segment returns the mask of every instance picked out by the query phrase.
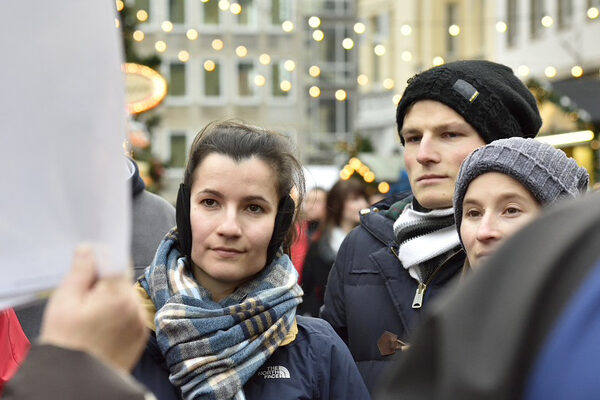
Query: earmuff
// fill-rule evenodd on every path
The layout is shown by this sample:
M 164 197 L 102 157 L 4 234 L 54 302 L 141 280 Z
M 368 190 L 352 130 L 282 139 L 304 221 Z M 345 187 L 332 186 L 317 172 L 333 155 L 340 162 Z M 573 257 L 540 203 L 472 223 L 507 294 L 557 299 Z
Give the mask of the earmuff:
M 267 256 L 266 265 L 269 265 L 275 257 L 277 252 L 281 246 L 292 223 L 295 210 L 295 204 L 290 195 L 286 195 L 280 200 L 274 224 L 273 234 L 267 248 Z M 178 193 L 176 204 L 176 222 L 179 235 L 179 249 L 182 254 L 187 256 L 191 261 L 192 234 L 190 220 L 190 194 L 188 188 L 181 182 Z

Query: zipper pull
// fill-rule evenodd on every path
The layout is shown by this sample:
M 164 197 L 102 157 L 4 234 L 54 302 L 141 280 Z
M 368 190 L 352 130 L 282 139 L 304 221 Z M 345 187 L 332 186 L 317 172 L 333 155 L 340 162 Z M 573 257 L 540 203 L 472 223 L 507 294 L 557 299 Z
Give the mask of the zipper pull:
M 417 309 L 422 307 L 423 299 L 425 291 L 427 287 L 428 286 L 424 283 L 419 283 L 418 287 L 416 291 L 415 296 L 413 300 L 412 308 Z

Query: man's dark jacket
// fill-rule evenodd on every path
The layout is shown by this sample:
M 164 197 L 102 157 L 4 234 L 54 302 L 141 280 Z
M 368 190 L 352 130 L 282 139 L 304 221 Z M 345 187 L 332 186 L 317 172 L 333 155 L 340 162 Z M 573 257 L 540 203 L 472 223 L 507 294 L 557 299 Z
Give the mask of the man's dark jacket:
M 397 257 L 398 245 L 393 229 L 393 224 L 406 204 L 412 201 L 412 197 L 402 196 L 387 199 L 366 210 L 361 211 L 361 224 L 348 235 L 341 246 L 334 265 L 329 276 L 325 294 L 325 303 L 321 316 L 329 322 L 347 344 L 355 360 L 368 389 L 372 394 L 386 364 L 394 359 L 402 356 L 400 351 L 390 355 L 382 355 L 377 342 L 386 331 L 398 336 L 401 341 L 410 342 L 411 335 L 423 311 L 440 290 L 450 283 L 463 266 L 465 257 L 461 249 L 455 255 L 441 265 L 427 285 L 421 308 L 413 308 L 413 302 L 419 283 L 410 276 Z

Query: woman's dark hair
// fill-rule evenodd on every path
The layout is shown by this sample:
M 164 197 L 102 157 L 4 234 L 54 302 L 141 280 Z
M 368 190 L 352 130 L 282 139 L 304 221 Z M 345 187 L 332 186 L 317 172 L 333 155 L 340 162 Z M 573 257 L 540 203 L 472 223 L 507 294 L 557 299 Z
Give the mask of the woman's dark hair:
M 270 166 L 277 177 L 276 188 L 280 201 L 284 199 L 294 188 L 296 204 L 301 204 L 305 191 L 305 184 L 302 166 L 293 153 L 293 148 L 289 139 L 281 134 L 258 127 L 235 121 L 213 121 L 206 126 L 198 133 L 191 146 L 183 182 L 189 191 L 193 182 L 193 176 L 196 169 L 208 155 L 215 153 L 221 154 L 229 157 L 236 161 L 241 161 L 255 156 Z M 283 244 L 285 250 L 290 246 L 294 238 L 295 231 L 293 223 L 285 234 Z M 296 222 L 298 217 L 297 212 L 293 222 Z
M 360 196 L 368 200 L 368 195 L 366 185 L 361 180 L 353 178 L 346 180 L 338 180 L 328 192 L 326 202 L 326 212 L 325 227 L 332 227 L 341 225 L 345 201 L 352 195 Z

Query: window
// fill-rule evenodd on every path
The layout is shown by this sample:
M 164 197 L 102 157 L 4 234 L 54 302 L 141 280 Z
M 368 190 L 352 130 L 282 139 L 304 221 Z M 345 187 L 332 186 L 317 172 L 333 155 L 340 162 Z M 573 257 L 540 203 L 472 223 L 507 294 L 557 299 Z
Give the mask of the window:
M 202 21 L 204 25 L 218 25 L 220 22 L 220 11 L 218 5 L 218 0 L 210 0 L 205 3 L 200 3 L 202 11 Z
M 287 71 L 284 66 L 284 61 L 272 63 L 271 84 L 271 92 L 273 97 L 278 97 L 280 98 L 289 96 L 290 91 L 292 87 L 292 72 Z
M 507 0 L 507 24 L 508 28 L 507 35 L 507 47 L 513 47 L 516 43 L 517 36 L 518 32 L 518 17 L 517 0 Z
M 246 62 L 241 62 L 238 64 L 238 68 L 237 72 L 238 76 L 238 96 L 243 97 L 253 97 L 255 94 L 255 87 L 253 83 L 255 68 L 254 63 L 250 61 Z
M 169 0 L 169 17 L 170 21 L 174 24 L 184 24 L 185 20 L 184 0 Z
M 241 11 L 239 15 L 236 15 L 236 21 L 238 25 L 243 26 L 249 27 L 253 27 L 257 26 L 257 12 L 256 5 L 254 0 L 237 0 L 237 2 L 241 7 Z
M 203 94 L 207 97 L 220 97 L 222 93 L 221 74 L 221 67 L 219 62 L 211 60 L 213 64 L 205 62 L 205 66 L 203 70 L 204 74 L 203 80 L 204 86 L 204 90 Z
M 170 137 L 170 159 L 169 163 L 170 167 L 175 168 L 184 168 L 186 164 L 186 149 L 187 145 L 186 140 L 186 133 L 173 133 Z
M 530 0 L 530 37 L 535 38 L 539 37 L 542 29 L 541 20 L 544 15 L 544 0 Z
M 446 8 L 446 24 L 444 33 L 446 36 L 446 51 L 448 56 L 455 56 L 458 52 L 458 38 L 449 34 L 448 32 L 448 28 L 453 25 L 458 25 L 458 4 L 454 3 L 447 3 Z
M 559 29 L 567 28 L 571 25 L 571 21 L 573 12 L 573 7 L 572 0 L 558 0 L 557 9 L 558 7 L 558 21 L 557 21 Z
M 185 64 L 181 63 L 171 63 L 169 66 L 169 96 L 186 96 L 186 68 Z
M 293 21 L 292 8 L 292 0 L 271 0 L 271 23 L 274 25 L 281 25 L 284 21 L 288 20 Z
M 332 99 L 321 99 L 319 102 L 319 131 L 324 132 L 336 132 L 336 100 Z

